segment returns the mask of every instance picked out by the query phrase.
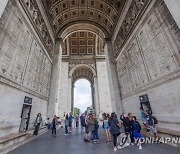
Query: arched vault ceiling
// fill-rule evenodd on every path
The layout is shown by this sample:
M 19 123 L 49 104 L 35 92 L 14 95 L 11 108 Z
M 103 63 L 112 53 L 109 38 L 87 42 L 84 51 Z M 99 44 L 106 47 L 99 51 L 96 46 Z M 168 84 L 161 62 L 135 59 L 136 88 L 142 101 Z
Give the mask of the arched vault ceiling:
M 110 34 L 116 22 L 118 16 L 122 11 L 125 4 L 126 0 L 46 0 L 46 5 L 48 6 L 50 17 L 51 17 L 56 34 L 63 28 L 69 25 L 74 22 L 76 23 L 80 22 L 81 23 L 91 23 L 97 26 L 102 27 Z
M 94 76 L 92 70 L 87 67 L 80 67 L 75 70 L 74 71 L 72 75 L 72 77 L 73 83 L 79 79 L 80 78 L 85 78 L 89 80 L 91 84 L 92 82 L 93 84 L 94 78 Z

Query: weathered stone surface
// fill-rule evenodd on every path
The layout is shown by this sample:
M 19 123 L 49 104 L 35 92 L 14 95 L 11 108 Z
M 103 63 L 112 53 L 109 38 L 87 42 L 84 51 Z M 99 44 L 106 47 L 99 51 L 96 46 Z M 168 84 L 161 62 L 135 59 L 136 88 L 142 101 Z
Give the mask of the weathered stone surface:
M 5 85 L 0 84 L 0 105 L 1 103 L 0 111 L 0 137 L 1 137 L 15 133 L 19 132 L 20 125 L 21 119 L 21 115 L 24 99 L 25 96 L 31 97 L 32 99 L 32 108 L 30 118 L 29 128 L 34 128 L 34 122 L 37 114 L 40 113 L 42 114 L 43 122 L 43 124 L 46 119 L 47 103 L 47 101 L 19 90 Z
M 43 116 L 43 120 L 46 120 L 47 106 L 49 94 L 51 73 L 51 69 L 52 65 L 51 60 L 47 54 L 46 50 L 42 44 L 39 38 L 35 34 L 33 30 L 33 25 L 27 24 L 29 19 L 24 14 L 15 1 L 9 1 L 2 16 L 0 20 L 0 99 L 0 105 L 1 103 L 0 112 L 0 137 L 13 133 L 17 133 L 19 131 L 21 120 L 21 114 L 24 101 L 24 97 L 27 96 L 32 98 L 32 108 L 30 118 L 29 128 L 33 128 L 34 121 L 37 113 L 41 113 Z
M 165 0 L 152 0 L 112 1 L 96 0 L 88 1 L 71 1 L 67 0 L 57 1 L 49 1 L 51 3 L 44 4 L 48 1 L 26 0 L 10 0 L 5 8 L 7 0 L 0 6 L 0 103 L 2 107 L 0 109 L 0 129 L 5 135 L 19 131 L 20 119 L 24 96 L 28 96 L 33 98 L 30 126 L 31 128 L 37 112 L 41 112 L 45 119 L 47 115 L 51 118 L 55 113 L 62 117 L 64 112 L 71 112 L 73 105 L 73 85 L 74 81 L 82 77 L 86 78 L 90 80 L 93 92 L 93 102 L 97 115 L 101 116 L 101 113 L 105 112 L 109 113 L 115 111 L 118 113 L 127 112 L 131 112 L 139 118 L 139 95 L 148 94 L 153 112 L 159 121 L 159 126 L 164 128 L 179 129 L 180 107 L 179 109 L 180 94 L 180 49 L 179 8 L 180 3 L 174 0 L 172 4 Z M 115 32 L 117 36 L 113 35 L 114 26 L 116 28 Z M 123 18 L 119 23 L 117 17 Z M 62 37 L 61 44 L 58 38 Z M 110 37 L 114 40 L 104 39 Z M 53 4 L 51 8 L 47 6 L 51 4 Z
M 149 11 L 145 17 L 139 22 L 139 26 L 136 30 L 131 38 L 126 43 L 117 59 L 116 65 L 117 65 L 118 78 L 119 80 L 124 112 L 131 112 L 139 117 L 140 117 L 139 108 L 140 105 L 139 96 L 144 94 L 148 94 L 153 113 L 157 116 L 160 122 L 159 125 L 161 127 L 173 129 L 178 131 L 180 121 L 178 120 L 180 115 L 179 112 L 180 110 L 178 106 L 180 98 L 178 94 L 180 93 L 180 79 L 179 81 L 180 71 L 179 65 L 180 61 L 179 56 L 179 51 L 180 43 L 179 41 L 180 31 L 172 16 L 163 1 L 158 1 Z
M 0 76 L 7 78 L 37 93 L 46 97 L 48 97 L 49 93 L 49 85 L 51 73 L 51 69 L 52 65 L 50 60 L 47 56 L 42 46 L 38 43 L 37 39 L 31 31 L 31 27 L 27 26 L 26 22 L 24 18 L 18 9 L 16 4 L 9 2 L 9 4 L 6 11 L 8 11 L 4 15 L 1 20 L 1 27 L 2 31 L 0 33 Z

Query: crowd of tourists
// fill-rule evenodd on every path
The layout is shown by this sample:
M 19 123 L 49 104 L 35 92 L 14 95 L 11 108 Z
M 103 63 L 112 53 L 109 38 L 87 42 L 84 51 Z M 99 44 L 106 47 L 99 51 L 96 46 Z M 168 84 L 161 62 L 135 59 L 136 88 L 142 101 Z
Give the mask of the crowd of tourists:
M 85 142 L 89 142 L 92 140 L 93 143 L 95 143 L 99 144 L 99 132 L 98 134 L 99 127 L 99 123 L 102 123 L 102 128 L 104 129 L 106 137 L 106 143 L 111 143 L 113 140 L 114 150 L 115 151 L 119 150 L 117 149 L 122 149 L 126 146 L 134 145 L 136 139 L 136 143 L 140 150 L 141 149 L 142 149 L 141 139 L 142 139 L 141 129 L 141 125 L 140 124 L 137 120 L 137 118 L 130 113 L 126 114 L 124 113 L 119 117 L 119 121 L 115 112 L 111 113 L 112 114 L 103 113 L 102 115 L 102 119 L 98 120 L 100 119 L 93 113 L 84 112 L 81 116 L 77 115 L 73 115 L 71 111 L 68 115 L 64 113 L 63 119 L 64 123 L 65 135 L 71 134 L 73 125 L 73 120 L 75 125 L 74 127 L 79 128 L 79 126 L 83 129 L 85 130 L 84 139 Z M 156 124 L 158 123 L 157 119 L 153 116 L 151 111 L 149 110 L 145 112 L 142 108 L 143 107 L 140 107 L 142 123 L 146 127 L 147 131 L 151 130 L 151 131 L 154 135 L 154 137 L 158 139 Z M 48 117 L 46 124 L 47 128 L 52 130 L 52 136 L 56 136 L 56 128 L 58 125 L 62 125 L 62 123 L 60 119 L 55 115 L 52 121 L 50 122 Z M 125 133 L 124 134 L 131 139 L 129 143 L 127 142 L 123 144 L 123 145 L 118 142 L 118 138 L 121 133 Z M 37 135 L 40 124 L 42 121 L 41 114 L 39 113 L 36 118 L 34 135 Z M 120 133 L 120 127 L 124 127 L 124 131 Z

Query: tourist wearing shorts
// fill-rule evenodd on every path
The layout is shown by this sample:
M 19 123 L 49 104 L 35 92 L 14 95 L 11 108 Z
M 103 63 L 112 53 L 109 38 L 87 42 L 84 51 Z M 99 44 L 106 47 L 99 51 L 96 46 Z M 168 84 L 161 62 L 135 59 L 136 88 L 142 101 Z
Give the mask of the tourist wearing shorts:
M 103 115 L 104 128 L 106 135 L 107 139 L 106 143 L 111 142 L 111 137 L 109 129 L 109 121 L 107 120 L 109 120 L 105 112 Z
M 157 138 L 158 140 L 159 136 L 157 133 L 157 128 L 154 120 L 152 115 L 147 111 L 146 110 L 146 114 L 148 125 L 150 129 L 154 136 L 154 138 Z

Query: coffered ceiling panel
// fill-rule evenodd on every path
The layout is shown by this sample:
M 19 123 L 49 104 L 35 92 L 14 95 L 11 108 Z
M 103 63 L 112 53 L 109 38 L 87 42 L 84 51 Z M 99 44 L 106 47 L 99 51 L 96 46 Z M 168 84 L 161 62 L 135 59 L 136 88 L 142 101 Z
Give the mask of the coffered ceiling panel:
M 83 55 L 93 56 L 104 55 L 104 49 L 103 51 L 104 46 L 103 42 L 101 38 L 95 34 L 87 31 L 78 31 L 80 32 L 75 32 L 68 36 L 64 42 L 65 42 L 65 47 L 66 53 L 65 51 L 63 55 L 68 55 L 72 56 Z
M 126 0 L 46 0 L 46 6 L 48 6 L 48 10 L 55 30 L 57 34 L 58 33 L 60 29 L 67 26 L 72 23 L 77 22 L 75 23 L 80 22 L 85 23 L 83 22 L 91 23 L 97 26 L 102 27 L 107 31 L 105 32 L 111 33 L 116 22 L 117 16 L 121 13 L 126 2 Z

